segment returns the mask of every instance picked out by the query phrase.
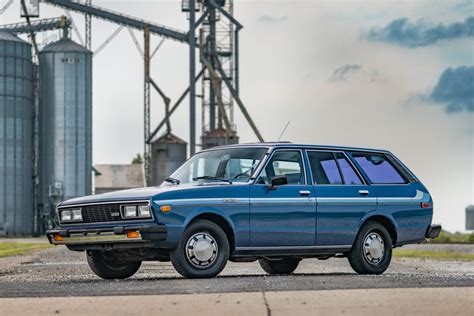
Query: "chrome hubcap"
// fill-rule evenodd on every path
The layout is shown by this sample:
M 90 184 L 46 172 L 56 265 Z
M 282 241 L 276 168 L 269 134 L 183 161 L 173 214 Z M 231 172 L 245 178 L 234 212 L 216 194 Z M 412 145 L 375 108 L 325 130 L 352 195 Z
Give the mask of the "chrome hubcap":
M 211 265 L 215 260 L 217 256 L 218 252 L 218 247 L 217 243 L 213 237 L 209 234 L 205 232 L 199 232 L 190 237 L 186 245 L 186 256 L 190 263 L 196 267 L 201 268 L 206 268 Z
M 365 237 L 364 244 L 364 255 L 366 260 L 371 264 L 378 264 L 382 259 L 384 255 L 385 247 L 383 238 L 377 233 L 371 232 Z

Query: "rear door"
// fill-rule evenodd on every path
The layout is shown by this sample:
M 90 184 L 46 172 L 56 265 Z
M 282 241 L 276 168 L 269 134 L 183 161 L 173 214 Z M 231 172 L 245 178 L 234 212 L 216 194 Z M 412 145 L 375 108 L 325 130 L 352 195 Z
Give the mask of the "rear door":
M 366 183 L 344 152 L 340 151 L 316 150 L 308 150 L 307 153 L 311 171 L 312 171 L 312 180 L 315 190 L 317 205 L 316 245 L 321 246 L 329 246 L 350 247 L 358 229 L 361 219 L 369 212 L 375 211 L 377 206 L 376 193 L 374 189 Z
M 352 152 L 351 155 L 354 161 L 359 167 L 376 191 L 378 199 L 378 213 L 392 218 L 397 226 L 398 236 L 397 243 L 423 240 L 427 227 L 431 223 L 432 211 L 432 203 L 430 195 L 424 186 L 394 157 L 390 154 L 386 153 Z

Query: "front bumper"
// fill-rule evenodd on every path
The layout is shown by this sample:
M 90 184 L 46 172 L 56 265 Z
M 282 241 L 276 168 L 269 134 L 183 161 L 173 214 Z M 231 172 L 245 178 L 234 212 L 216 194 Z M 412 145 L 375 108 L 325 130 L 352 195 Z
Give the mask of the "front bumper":
M 160 241 L 165 241 L 167 236 L 166 226 L 161 224 L 149 224 L 145 225 L 138 225 L 122 226 L 98 228 L 72 228 L 62 227 L 49 230 L 46 235 L 50 243 L 56 245 L 64 245 L 68 246 L 87 245 L 128 244 L 148 244 Z M 137 232 L 133 234 L 128 233 Z
M 433 239 L 438 237 L 440 233 L 442 228 L 441 225 L 430 225 L 427 230 L 425 236 L 426 238 Z

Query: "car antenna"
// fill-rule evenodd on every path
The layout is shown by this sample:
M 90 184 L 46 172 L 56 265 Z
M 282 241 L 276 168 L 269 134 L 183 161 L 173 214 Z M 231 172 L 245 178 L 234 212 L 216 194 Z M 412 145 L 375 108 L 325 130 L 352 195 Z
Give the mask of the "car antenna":
M 288 121 L 280 135 L 277 141 L 278 143 L 284 134 L 286 130 L 290 123 L 290 121 Z

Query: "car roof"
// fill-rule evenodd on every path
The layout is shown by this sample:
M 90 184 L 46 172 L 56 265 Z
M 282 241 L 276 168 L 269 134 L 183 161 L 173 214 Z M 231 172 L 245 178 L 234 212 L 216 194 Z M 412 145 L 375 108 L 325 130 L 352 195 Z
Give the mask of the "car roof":
M 202 151 L 220 149 L 227 148 L 250 147 L 259 147 L 282 148 L 294 148 L 317 149 L 339 150 L 344 151 L 355 151 L 378 152 L 389 152 L 388 150 L 369 148 L 353 147 L 347 146 L 325 145 L 308 144 L 294 143 L 286 141 L 282 141 L 280 142 L 266 142 L 250 143 L 246 143 L 227 145 L 210 148 Z

